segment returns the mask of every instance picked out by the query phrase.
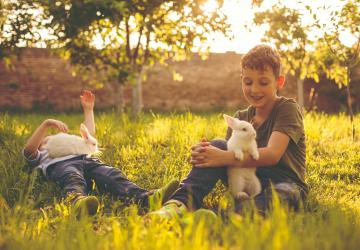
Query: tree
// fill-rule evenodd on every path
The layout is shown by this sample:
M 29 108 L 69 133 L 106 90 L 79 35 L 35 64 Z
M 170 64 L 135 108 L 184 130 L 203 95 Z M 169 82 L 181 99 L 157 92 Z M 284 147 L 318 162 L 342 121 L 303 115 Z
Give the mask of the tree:
M 31 46 L 42 39 L 39 33 L 37 28 L 41 26 L 41 20 L 38 18 L 42 15 L 37 10 L 37 5 L 29 1 L 29 3 L 21 1 L 0 1 L 0 60 L 5 60 L 6 65 L 10 65 L 10 60 L 9 56 L 15 52 L 19 57 L 19 48 L 26 46 Z
M 360 9 L 360 0 L 354 0 L 352 1 L 348 1 L 338 10 L 331 11 L 330 16 L 331 22 L 321 23 L 321 17 L 314 15 L 316 26 L 321 30 L 325 30 L 323 37 L 320 39 L 319 44 L 324 46 L 319 46 L 318 51 L 325 50 L 323 53 L 317 53 L 317 57 L 321 63 L 321 67 L 328 77 L 336 81 L 339 87 L 345 86 L 347 95 L 347 101 L 348 109 L 352 126 L 352 133 L 353 141 L 355 138 L 355 129 L 351 91 L 351 74 L 354 68 L 359 64 L 360 60 L 360 17 L 359 13 Z M 323 6 L 324 11 L 327 6 Z
M 254 22 L 257 25 L 268 25 L 263 40 L 264 42 L 268 42 L 274 45 L 278 50 L 283 62 L 284 71 L 294 76 L 297 82 L 298 103 L 302 108 L 304 105 L 303 82 L 306 77 L 310 77 L 318 82 L 319 78 L 317 72 L 317 68 L 315 62 L 312 57 L 312 51 L 309 51 L 313 43 L 308 36 L 311 26 L 303 24 L 302 14 L 297 10 L 286 7 L 279 2 L 267 10 L 255 13 Z M 254 1 L 258 6 L 262 4 L 262 1 Z
M 144 74 L 148 68 L 156 62 L 164 63 L 168 60 L 182 60 L 188 58 L 196 47 L 206 41 L 211 33 L 216 32 L 227 34 L 229 26 L 224 15 L 219 12 L 207 13 L 202 10 L 203 0 L 134 0 L 130 1 L 119 0 L 115 1 L 107 0 L 69 0 L 63 1 L 40 0 L 32 1 L 41 5 L 51 23 L 49 25 L 57 39 L 50 43 L 51 47 L 60 48 L 69 56 L 72 62 L 89 68 L 93 66 L 98 70 L 104 72 L 108 79 L 115 79 L 120 85 L 129 82 L 133 85 L 133 99 L 132 106 L 133 112 L 138 113 L 142 109 L 141 85 Z M 218 0 L 218 4 L 222 7 L 223 1 Z

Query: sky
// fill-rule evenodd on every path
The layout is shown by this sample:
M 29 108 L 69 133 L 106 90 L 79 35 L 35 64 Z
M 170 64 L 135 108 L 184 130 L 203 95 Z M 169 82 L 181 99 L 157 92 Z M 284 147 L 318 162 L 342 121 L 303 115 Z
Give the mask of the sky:
M 228 18 L 234 38 L 231 40 L 222 36 L 215 36 L 213 41 L 209 42 L 211 47 L 210 51 L 215 52 L 222 52 L 233 51 L 239 53 L 245 53 L 255 45 L 261 43 L 261 38 L 263 37 L 266 28 L 252 25 L 252 20 L 254 16 L 254 10 L 251 5 L 252 0 L 225 0 L 222 11 Z M 342 4 L 340 0 L 302 0 L 302 2 L 310 5 L 314 9 L 325 5 L 329 8 L 326 12 L 321 10 L 317 11 L 318 16 L 321 16 L 322 22 L 327 23 L 330 21 L 328 13 L 332 10 L 337 9 Z M 311 21 L 310 15 L 305 9 L 303 4 L 299 4 L 297 0 L 282 0 L 285 6 L 297 9 L 304 14 L 304 23 Z M 218 7 L 215 3 L 215 0 L 208 0 L 208 4 L 205 4 L 204 11 L 213 11 Z M 261 10 L 267 9 L 278 2 L 278 0 L 264 0 Z M 351 44 L 355 41 L 350 34 L 343 34 L 343 40 Z M 322 32 L 319 32 L 309 35 L 314 37 Z M 250 29 L 245 28 L 244 24 L 249 25 Z
M 231 27 L 233 38 L 231 40 L 220 35 L 215 36 L 210 44 L 210 52 L 222 52 L 233 51 L 239 53 L 243 53 L 247 51 L 251 48 L 256 44 L 261 43 L 261 39 L 266 29 L 259 27 L 252 26 L 250 30 L 245 28 L 244 24 L 251 24 L 254 14 L 254 13 L 251 7 L 251 0 L 227 0 L 224 4 L 222 11 L 227 16 L 229 23 Z M 209 0 L 209 4 L 205 6 L 205 11 L 211 11 L 218 6 L 214 5 L 212 0 Z

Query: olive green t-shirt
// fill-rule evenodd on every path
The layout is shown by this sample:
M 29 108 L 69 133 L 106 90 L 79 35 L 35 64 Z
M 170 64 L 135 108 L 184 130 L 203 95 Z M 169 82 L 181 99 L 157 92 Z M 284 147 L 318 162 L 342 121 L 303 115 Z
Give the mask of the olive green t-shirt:
M 283 182 L 292 182 L 300 186 L 305 192 L 307 189 L 304 178 L 306 167 L 306 151 L 305 138 L 302 113 L 300 108 L 294 99 L 280 97 L 274 106 L 267 119 L 256 129 L 257 133 L 257 143 L 259 148 L 267 146 L 270 137 L 273 131 L 277 131 L 288 135 L 290 139 L 287 149 L 277 164 L 272 166 L 258 167 L 256 173 L 262 183 L 270 181 L 274 183 Z M 237 111 L 233 117 L 250 122 L 255 115 L 255 108 L 249 105 L 248 109 Z M 227 140 L 231 137 L 232 129 L 228 128 L 226 139 Z

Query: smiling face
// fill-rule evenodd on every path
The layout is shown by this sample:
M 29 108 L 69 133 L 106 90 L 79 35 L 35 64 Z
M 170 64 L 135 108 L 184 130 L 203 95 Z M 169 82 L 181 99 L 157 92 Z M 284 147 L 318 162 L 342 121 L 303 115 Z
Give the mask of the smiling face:
M 263 70 L 247 68 L 246 67 L 242 69 L 242 87 L 244 95 L 249 104 L 258 109 L 266 108 L 274 104 L 276 100 L 277 96 L 277 91 L 283 87 L 285 78 L 281 75 L 276 78 L 274 73 L 271 67 L 265 66 Z

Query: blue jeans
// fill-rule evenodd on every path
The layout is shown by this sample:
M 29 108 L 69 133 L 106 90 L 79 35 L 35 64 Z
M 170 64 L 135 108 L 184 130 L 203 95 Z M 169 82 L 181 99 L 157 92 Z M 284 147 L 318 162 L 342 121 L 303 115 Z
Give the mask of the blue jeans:
M 170 199 L 174 199 L 186 204 L 188 208 L 195 210 L 201 208 L 203 199 L 214 187 L 217 181 L 221 180 L 227 186 L 227 170 L 225 165 L 220 167 L 200 168 L 193 167 L 187 177 L 182 181 L 178 190 L 174 193 Z M 297 185 L 290 181 L 286 181 L 273 183 L 273 188 L 271 188 L 271 180 L 263 180 L 259 177 L 262 187 L 261 193 L 254 197 L 254 203 L 259 212 L 264 212 L 268 210 L 271 204 L 272 198 L 272 190 L 274 190 L 278 195 L 281 201 L 285 201 L 289 206 L 298 209 L 300 204 L 305 197 L 305 195 Z M 213 140 L 210 144 L 223 150 L 227 150 L 226 140 Z M 235 210 L 240 213 L 244 204 L 240 203 L 235 203 Z
M 112 167 L 105 164 L 95 158 L 89 158 L 84 156 L 80 156 L 75 158 L 56 163 L 48 167 L 47 171 L 47 175 L 50 180 L 59 184 L 64 194 L 75 193 L 81 195 L 86 195 L 91 189 L 92 185 L 92 181 L 94 181 L 100 191 L 109 193 L 114 197 L 126 203 L 135 203 L 144 206 L 148 206 L 148 196 L 152 193 L 141 188 L 134 183 L 128 180 L 118 168 Z

